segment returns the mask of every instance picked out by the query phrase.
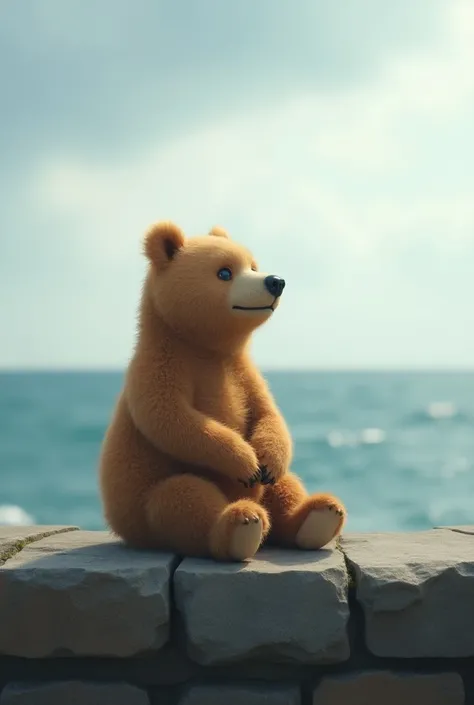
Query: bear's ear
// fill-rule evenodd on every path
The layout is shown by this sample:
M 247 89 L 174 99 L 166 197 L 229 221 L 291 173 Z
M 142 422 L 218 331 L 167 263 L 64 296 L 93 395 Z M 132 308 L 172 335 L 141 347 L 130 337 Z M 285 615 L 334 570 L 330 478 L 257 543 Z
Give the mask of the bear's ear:
M 180 228 L 172 222 L 164 221 L 152 225 L 147 232 L 144 239 L 144 252 L 147 257 L 154 266 L 159 269 L 165 266 L 172 260 L 176 253 L 185 244 L 185 238 Z
M 214 226 L 211 230 L 209 234 L 216 237 L 220 237 L 222 238 L 229 239 L 229 235 L 228 234 L 222 227 L 218 226 Z

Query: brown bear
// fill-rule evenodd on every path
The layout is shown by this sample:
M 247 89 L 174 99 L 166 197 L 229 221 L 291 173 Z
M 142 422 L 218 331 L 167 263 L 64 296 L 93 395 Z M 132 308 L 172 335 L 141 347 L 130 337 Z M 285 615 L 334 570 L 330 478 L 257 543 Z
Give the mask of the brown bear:
M 308 495 L 299 479 L 290 472 L 292 444 L 289 432 L 264 379 L 251 361 L 248 350 L 251 333 L 271 317 L 279 303 L 286 282 L 278 276 L 261 273 L 251 253 L 230 239 L 222 228 L 214 228 L 209 235 L 187 238 L 175 224 L 166 222 L 153 225 L 145 237 L 144 250 L 149 262 L 141 300 L 137 343 L 116 408 L 104 439 L 100 461 L 100 480 L 105 516 L 110 528 L 129 545 L 172 551 L 184 556 L 198 556 L 224 560 L 242 561 L 252 557 L 264 541 L 269 544 L 306 549 L 320 549 L 341 532 L 346 512 L 339 499 L 329 494 Z

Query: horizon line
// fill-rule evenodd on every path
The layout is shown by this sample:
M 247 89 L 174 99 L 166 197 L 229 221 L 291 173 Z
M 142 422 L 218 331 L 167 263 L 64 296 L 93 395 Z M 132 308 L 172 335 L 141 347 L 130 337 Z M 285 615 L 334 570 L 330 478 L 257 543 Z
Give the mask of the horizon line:
M 474 373 L 474 367 L 448 366 L 419 366 L 415 365 L 398 367 L 392 366 L 333 366 L 273 366 L 258 365 L 259 369 L 263 372 L 290 373 L 391 373 Z M 117 366 L 64 366 L 46 367 L 26 366 L 18 367 L 8 366 L 4 367 L 0 366 L 0 374 L 55 374 L 59 373 L 68 374 L 115 374 L 127 372 L 127 364 L 121 367 Z

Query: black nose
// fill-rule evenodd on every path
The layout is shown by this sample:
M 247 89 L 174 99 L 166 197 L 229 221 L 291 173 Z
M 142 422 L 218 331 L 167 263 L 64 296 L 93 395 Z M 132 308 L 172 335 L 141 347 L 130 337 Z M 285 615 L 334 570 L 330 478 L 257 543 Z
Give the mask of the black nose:
M 280 297 L 282 293 L 285 286 L 285 280 L 278 276 L 274 275 L 268 275 L 264 281 L 265 287 L 270 294 L 276 297 Z

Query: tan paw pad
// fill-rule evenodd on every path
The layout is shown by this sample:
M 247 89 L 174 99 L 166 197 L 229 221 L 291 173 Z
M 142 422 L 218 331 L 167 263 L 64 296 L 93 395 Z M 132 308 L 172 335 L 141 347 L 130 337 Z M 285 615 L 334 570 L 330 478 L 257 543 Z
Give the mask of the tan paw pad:
M 242 517 L 242 523 L 237 523 L 234 525 L 230 539 L 229 552 L 229 556 L 232 560 L 243 561 L 253 557 L 257 551 L 262 541 L 263 533 L 263 528 L 262 523 L 259 517 L 255 516 L 247 517 Z
M 298 547 L 302 549 L 313 550 L 320 549 L 330 542 L 337 534 L 342 523 L 343 518 L 340 512 L 335 510 L 331 505 L 323 508 L 311 510 L 298 531 L 296 538 L 296 543 Z

